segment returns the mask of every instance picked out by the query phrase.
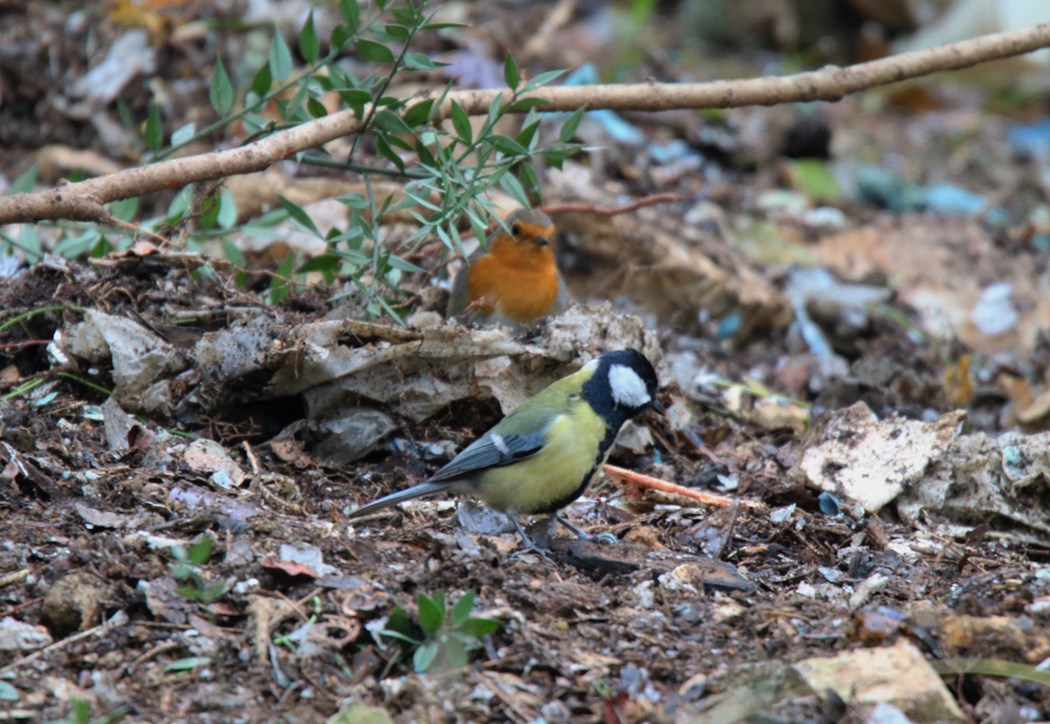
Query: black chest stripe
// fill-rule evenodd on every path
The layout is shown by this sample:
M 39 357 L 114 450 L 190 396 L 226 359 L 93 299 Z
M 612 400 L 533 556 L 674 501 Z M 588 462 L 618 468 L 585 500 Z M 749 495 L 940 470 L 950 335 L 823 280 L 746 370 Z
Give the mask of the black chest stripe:
M 586 490 L 590 481 L 603 463 L 607 453 L 614 442 L 625 419 L 622 414 L 617 414 L 616 418 L 606 427 L 606 432 L 599 445 L 598 451 L 593 464 L 591 468 L 578 483 L 576 488 L 561 498 L 557 499 L 540 509 L 534 510 L 531 514 L 542 515 L 554 513 L 578 499 Z

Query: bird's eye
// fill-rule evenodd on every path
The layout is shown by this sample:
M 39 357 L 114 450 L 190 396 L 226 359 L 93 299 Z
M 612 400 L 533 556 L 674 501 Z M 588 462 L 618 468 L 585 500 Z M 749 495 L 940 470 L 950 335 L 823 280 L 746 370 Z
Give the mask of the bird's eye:
M 521 236 L 522 232 L 521 225 L 516 222 L 511 225 L 510 229 L 512 235 L 516 237 Z

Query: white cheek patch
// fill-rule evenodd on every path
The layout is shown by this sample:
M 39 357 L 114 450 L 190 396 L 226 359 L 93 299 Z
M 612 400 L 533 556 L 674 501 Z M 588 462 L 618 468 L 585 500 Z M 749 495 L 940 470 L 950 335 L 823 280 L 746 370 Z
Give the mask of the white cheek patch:
M 615 364 L 610 367 L 608 375 L 612 396 L 617 405 L 630 408 L 640 408 L 650 403 L 651 399 L 645 383 L 633 369 L 623 365 Z

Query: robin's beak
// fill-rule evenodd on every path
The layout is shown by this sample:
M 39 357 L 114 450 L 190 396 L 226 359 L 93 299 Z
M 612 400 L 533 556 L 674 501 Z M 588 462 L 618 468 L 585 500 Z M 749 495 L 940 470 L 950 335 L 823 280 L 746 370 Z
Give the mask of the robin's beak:
M 550 246 L 550 239 L 546 236 L 535 236 L 531 239 L 536 245 L 541 246 Z

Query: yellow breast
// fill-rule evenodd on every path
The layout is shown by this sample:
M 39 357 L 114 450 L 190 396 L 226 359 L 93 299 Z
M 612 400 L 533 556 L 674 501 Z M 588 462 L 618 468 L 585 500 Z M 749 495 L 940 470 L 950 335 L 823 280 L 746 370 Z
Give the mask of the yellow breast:
M 548 442 L 539 454 L 515 464 L 485 471 L 477 480 L 477 492 L 489 506 L 508 513 L 529 515 L 552 513 L 569 504 L 585 491 L 608 456 L 608 448 L 598 455 L 600 443 L 605 436 L 605 424 L 587 405 L 577 401 L 568 412 L 557 417 L 548 429 Z

